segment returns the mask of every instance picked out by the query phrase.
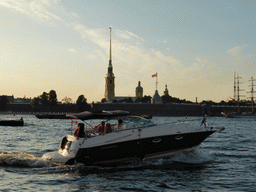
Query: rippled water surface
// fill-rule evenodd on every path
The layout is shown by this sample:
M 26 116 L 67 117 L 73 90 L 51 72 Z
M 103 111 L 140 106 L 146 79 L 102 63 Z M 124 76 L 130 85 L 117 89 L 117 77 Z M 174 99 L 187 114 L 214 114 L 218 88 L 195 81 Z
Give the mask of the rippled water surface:
M 71 133 L 71 125 L 70 120 L 61 120 L 39 119 L 32 115 L 0 115 L 1 119 L 18 119 L 23 117 L 26 126 L 21 127 L 16 127 L 0 126 L 1 131 L 0 138 L 1 143 L 0 148 L 0 191 L 255 191 L 256 189 L 256 118 L 232 119 L 221 117 L 211 117 L 207 118 L 207 122 L 217 126 L 223 126 L 227 129 L 219 133 L 215 133 L 207 139 L 193 152 L 183 152 L 177 153 L 167 159 L 162 159 L 146 162 L 140 162 L 110 167 L 106 167 L 75 165 L 70 166 L 66 165 L 55 164 L 42 160 L 41 157 L 44 153 L 57 150 L 62 137 Z M 158 123 L 167 123 L 179 120 L 185 120 L 185 117 L 155 117 L 151 120 Z M 199 119 L 197 117 L 188 117 L 189 120 Z M 91 121 L 93 125 L 100 121 Z

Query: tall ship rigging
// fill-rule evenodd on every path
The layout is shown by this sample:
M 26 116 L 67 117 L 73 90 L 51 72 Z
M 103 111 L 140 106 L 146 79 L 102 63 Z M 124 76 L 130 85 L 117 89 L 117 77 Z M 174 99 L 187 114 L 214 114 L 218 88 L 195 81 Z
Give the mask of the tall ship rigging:
M 256 79 L 252 79 L 254 78 L 252 76 L 250 80 L 248 81 L 251 82 L 251 90 L 248 92 L 246 93 L 251 93 L 251 96 L 250 96 L 252 108 L 250 112 L 241 112 L 240 105 L 240 98 L 244 96 L 245 95 L 240 95 L 241 91 L 245 91 L 242 89 L 240 89 L 240 84 L 242 84 L 243 83 L 239 80 L 241 79 L 238 74 L 234 73 L 234 98 L 231 99 L 237 104 L 237 111 L 235 112 L 225 112 L 222 114 L 226 117 L 232 118 L 241 117 L 245 117 L 249 116 L 250 117 L 255 116 L 254 103 L 254 94 L 255 92 L 253 87 L 255 86 L 253 82 L 256 81 Z

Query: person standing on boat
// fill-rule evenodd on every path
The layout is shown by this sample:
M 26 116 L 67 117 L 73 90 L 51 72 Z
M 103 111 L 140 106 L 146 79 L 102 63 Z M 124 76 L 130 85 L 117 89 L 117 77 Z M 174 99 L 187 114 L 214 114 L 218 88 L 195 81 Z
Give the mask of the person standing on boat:
M 78 123 L 78 125 L 74 132 L 74 136 L 79 137 L 85 137 L 84 124 L 82 123 Z

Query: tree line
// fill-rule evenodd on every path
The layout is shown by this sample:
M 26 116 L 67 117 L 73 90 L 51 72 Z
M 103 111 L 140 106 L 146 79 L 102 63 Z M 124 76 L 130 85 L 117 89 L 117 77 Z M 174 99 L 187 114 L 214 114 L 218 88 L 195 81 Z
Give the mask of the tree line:
M 33 111 L 55 111 L 56 106 L 59 104 L 57 97 L 56 91 L 52 90 L 49 93 L 45 92 L 38 96 L 33 98 L 30 103 L 33 109 Z M 145 95 L 145 96 L 141 98 L 137 98 L 134 102 L 133 101 L 131 97 L 125 98 L 119 101 L 115 100 L 112 102 L 115 103 L 151 103 L 151 101 L 152 97 L 150 96 Z M 89 106 L 87 102 L 87 100 L 84 95 L 79 95 L 76 101 L 75 106 L 76 111 L 80 112 L 85 110 L 89 108 Z M 194 102 L 186 100 L 187 99 L 181 99 L 167 95 L 162 95 L 164 96 L 161 96 L 163 104 L 174 103 L 185 103 L 198 104 Z M 232 106 L 236 106 L 238 104 L 231 99 L 227 101 L 223 100 L 219 102 L 215 102 L 211 100 L 204 100 L 201 102 L 199 104 L 216 105 Z M 2 95 L 4 96 L 0 96 L 0 111 L 6 111 L 6 109 L 8 101 L 7 96 Z M 71 98 L 65 97 L 62 101 L 66 108 L 70 108 L 74 105 Z M 240 100 L 239 103 L 242 106 L 251 106 L 251 101 L 249 100 Z M 102 98 L 101 103 L 102 103 L 106 102 L 106 98 Z
M 45 92 L 44 92 L 40 95 L 32 99 L 30 104 L 35 112 L 39 110 L 39 108 L 44 111 L 55 111 L 56 106 L 59 104 L 57 98 L 57 96 L 56 91 L 52 90 L 49 93 Z M 79 95 L 76 101 L 76 109 L 78 112 L 85 111 L 88 107 L 87 99 L 86 99 L 84 95 Z M 67 108 L 72 106 L 72 99 L 67 97 L 66 96 L 63 100 L 62 98 L 63 103 L 65 104 Z

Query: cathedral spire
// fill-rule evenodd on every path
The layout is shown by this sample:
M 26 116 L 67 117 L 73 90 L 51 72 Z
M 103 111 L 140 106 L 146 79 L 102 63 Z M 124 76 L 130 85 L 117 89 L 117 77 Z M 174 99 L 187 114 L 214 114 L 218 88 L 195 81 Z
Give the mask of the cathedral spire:
M 109 27 L 110 29 L 110 48 L 109 61 L 109 67 L 112 66 L 112 55 L 111 50 L 112 52 L 111 47 L 111 26 Z
M 112 61 L 112 57 L 111 42 L 111 27 L 109 27 L 110 31 L 110 49 L 109 58 L 108 73 L 109 76 L 113 76 L 113 72 Z
M 113 71 L 112 61 L 112 57 L 111 42 L 111 27 L 109 27 L 110 31 L 110 48 L 109 59 L 108 72 L 106 77 L 105 92 L 105 99 L 108 101 L 113 101 L 115 97 L 115 81 L 114 81 L 115 79 Z

